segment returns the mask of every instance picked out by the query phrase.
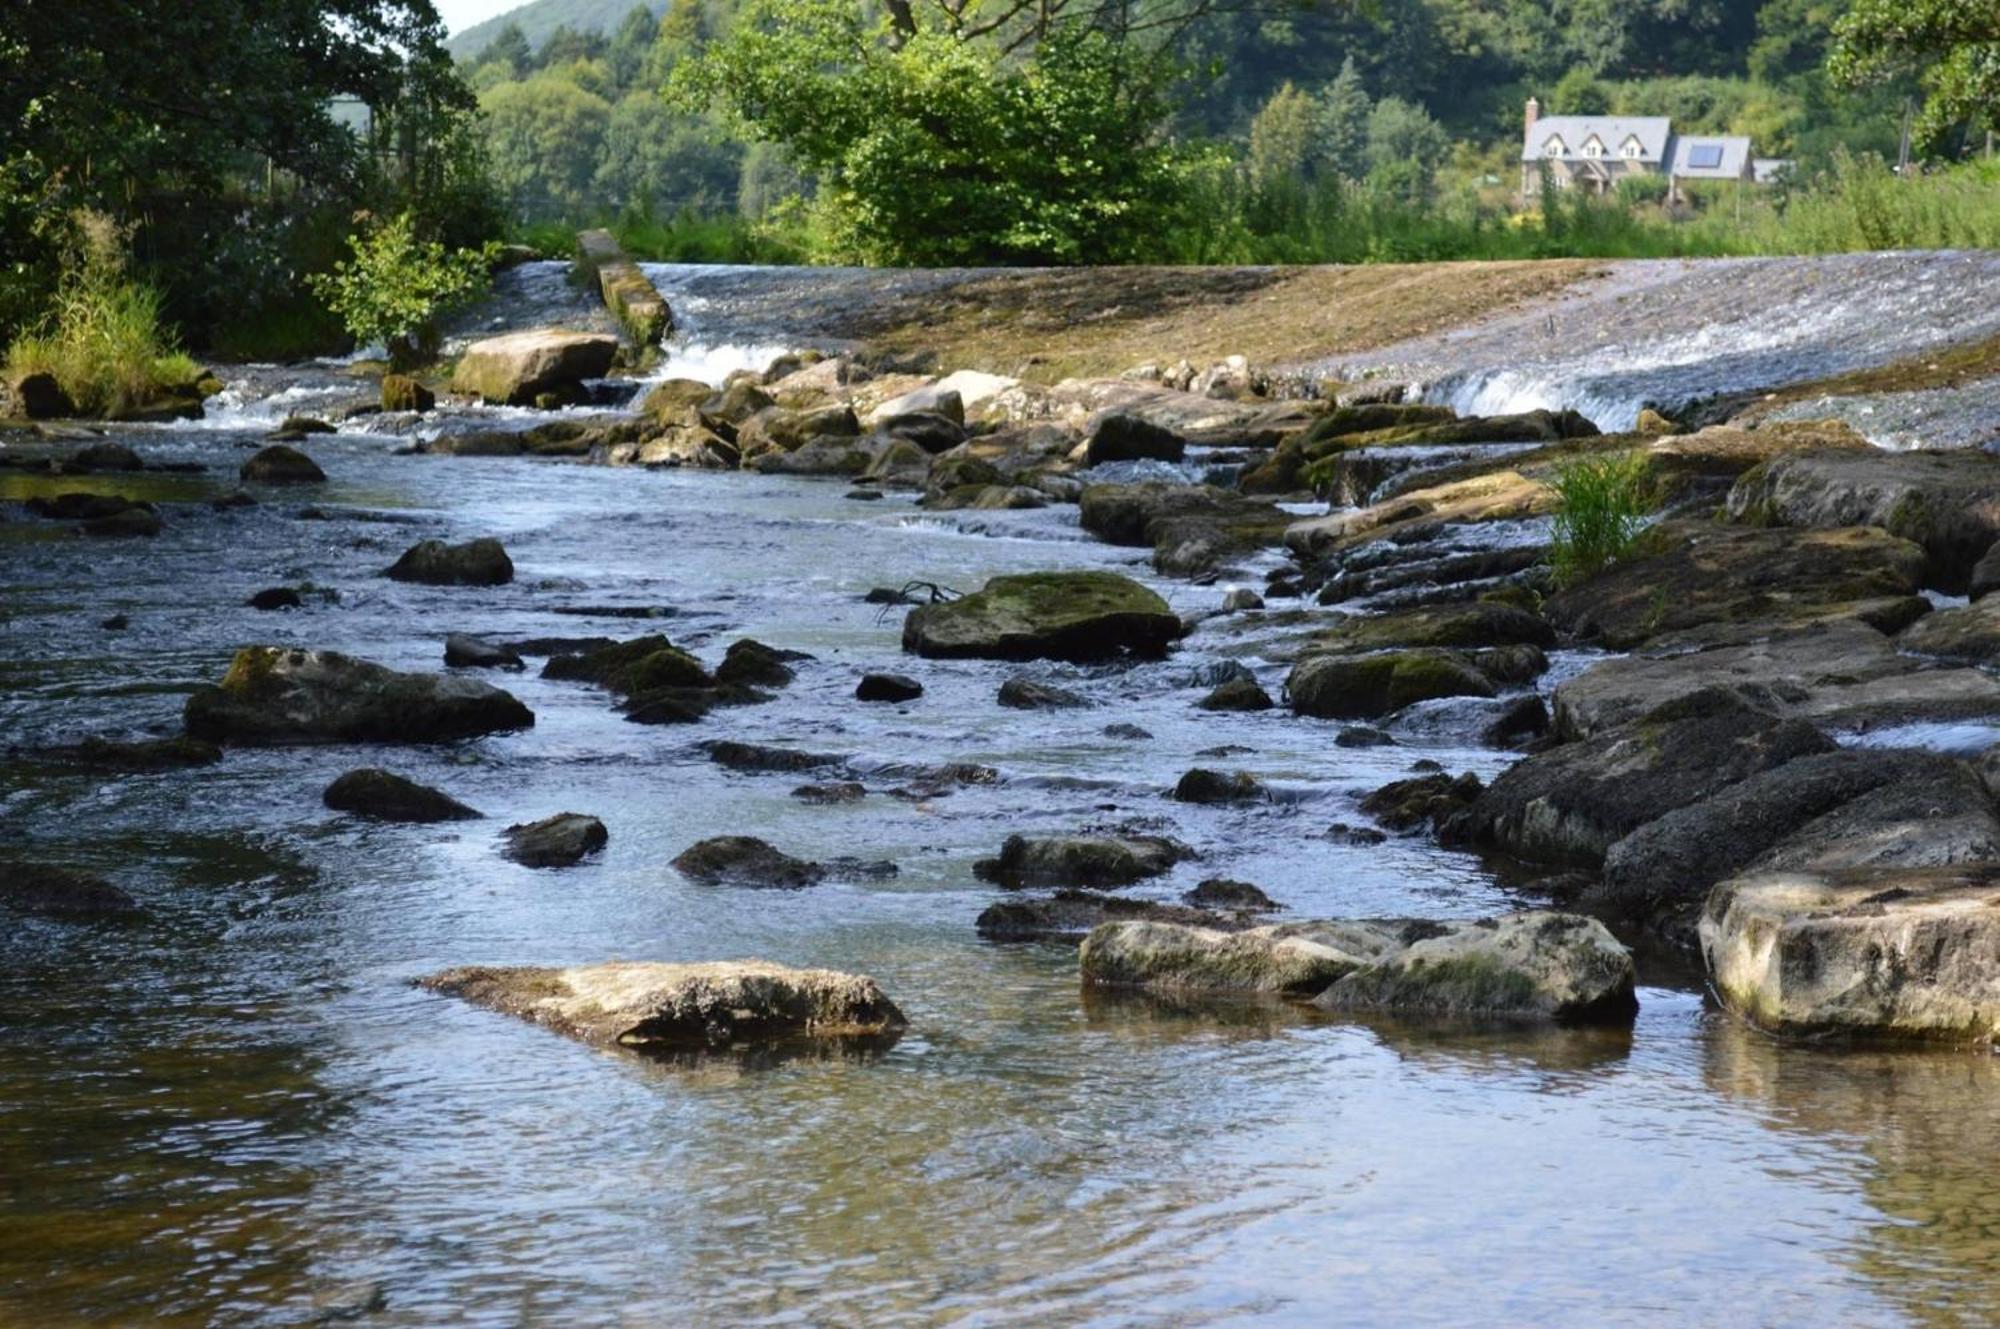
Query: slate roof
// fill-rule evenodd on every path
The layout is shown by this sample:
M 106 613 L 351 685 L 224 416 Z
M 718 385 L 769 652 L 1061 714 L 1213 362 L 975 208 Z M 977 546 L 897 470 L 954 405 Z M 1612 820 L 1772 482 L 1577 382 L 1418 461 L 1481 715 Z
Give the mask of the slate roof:
M 1738 179 L 1745 176 L 1752 149 L 1750 139 L 1746 137 L 1708 136 L 1676 136 L 1669 173 L 1678 178 L 1701 179 Z
M 1534 124 L 1526 129 L 1521 160 L 1526 163 L 1546 158 L 1545 146 L 1551 137 L 1560 137 L 1565 151 L 1556 160 L 1585 160 L 1580 149 L 1593 133 L 1604 143 L 1606 159 L 1621 159 L 1623 145 L 1628 137 L 1637 137 L 1641 146 L 1643 160 L 1657 164 L 1664 161 L 1671 136 L 1671 120 L 1666 117 L 1626 117 L 1549 115 L 1538 118 Z

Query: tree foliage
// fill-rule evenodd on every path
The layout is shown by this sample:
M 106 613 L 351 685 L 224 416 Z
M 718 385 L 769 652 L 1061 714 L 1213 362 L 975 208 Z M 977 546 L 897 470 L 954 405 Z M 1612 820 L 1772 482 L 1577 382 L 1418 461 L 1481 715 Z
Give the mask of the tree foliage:
M 1975 121 L 1989 128 L 2000 128 L 2000 5 L 1991 0 L 1855 0 L 1851 9 L 1835 26 L 1835 41 L 1828 66 L 1836 78 L 1849 84 L 1865 84 L 1900 71 L 1914 70 L 1927 96 L 1916 130 L 1921 141 L 1936 145 L 1958 122 Z
M 309 280 L 320 296 L 343 321 L 357 343 L 385 345 L 394 364 L 404 367 L 435 355 L 439 340 L 437 321 L 445 313 L 480 296 L 488 289 L 493 249 L 449 251 L 440 241 L 422 238 L 410 212 L 377 224 L 370 219 L 349 238 L 350 256 Z

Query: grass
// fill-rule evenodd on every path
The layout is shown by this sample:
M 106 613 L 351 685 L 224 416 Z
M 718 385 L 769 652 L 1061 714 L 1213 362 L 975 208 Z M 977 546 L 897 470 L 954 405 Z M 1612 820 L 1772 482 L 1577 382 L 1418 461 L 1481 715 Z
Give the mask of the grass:
M 1559 467 L 1552 482 L 1561 504 L 1555 514 L 1549 559 L 1558 587 L 1568 587 L 1594 576 L 1625 556 L 1657 504 L 1649 458 L 1639 451 L 1582 458 Z
M 629 210 L 615 218 L 598 220 L 587 225 L 600 225 L 611 232 L 628 255 L 638 261 L 731 264 L 802 264 L 810 261 L 804 245 L 794 232 L 778 225 L 754 222 L 732 214 L 700 215 L 686 210 L 665 219 L 646 211 Z M 576 233 L 587 224 L 544 221 L 519 227 L 512 238 L 552 258 L 566 257 L 574 253 Z
M 76 218 L 77 238 L 66 258 L 53 307 L 38 330 L 17 338 L 7 351 L 6 366 L 12 377 L 41 372 L 51 373 L 79 414 L 94 417 L 118 416 L 192 385 L 201 373 L 200 367 L 179 349 L 160 324 L 162 298 L 157 290 L 126 276 L 123 232 L 102 215 L 83 213 Z

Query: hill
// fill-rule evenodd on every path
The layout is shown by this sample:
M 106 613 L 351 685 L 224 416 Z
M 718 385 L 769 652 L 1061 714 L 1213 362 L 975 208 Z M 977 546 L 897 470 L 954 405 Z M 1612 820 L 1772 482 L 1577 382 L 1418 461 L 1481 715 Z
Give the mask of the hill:
M 470 27 L 452 36 L 446 44 L 453 56 L 462 59 L 478 55 L 509 22 L 518 25 L 531 45 L 538 48 L 555 28 L 566 26 L 573 30 L 610 34 L 641 0 L 532 0 L 524 5 Z M 669 7 L 668 0 L 643 0 L 658 16 Z

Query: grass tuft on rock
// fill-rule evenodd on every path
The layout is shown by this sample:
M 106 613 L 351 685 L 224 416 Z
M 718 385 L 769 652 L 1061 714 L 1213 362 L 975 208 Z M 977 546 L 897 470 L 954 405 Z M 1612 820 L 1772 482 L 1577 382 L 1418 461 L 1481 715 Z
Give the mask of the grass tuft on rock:
M 1567 588 L 1588 579 L 1624 558 L 1656 507 L 1658 498 L 1649 458 L 1640 451 L 1580 458 L 1559 468 L 1553 482 L 1560 505 L 1554 518 L 1549 560 L 1558 587 Z

